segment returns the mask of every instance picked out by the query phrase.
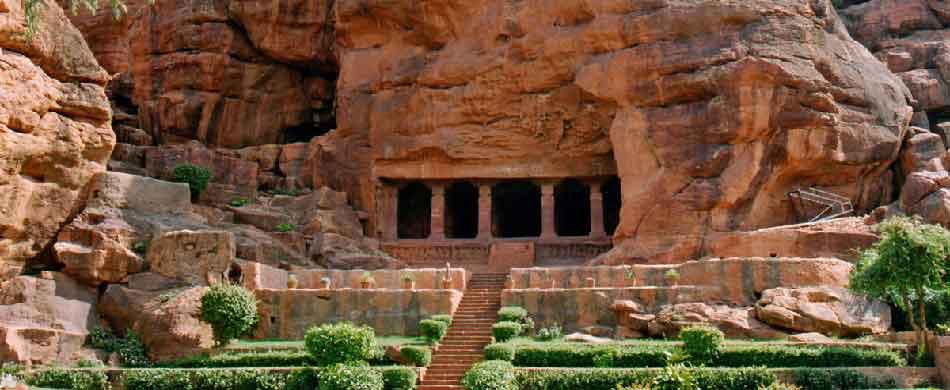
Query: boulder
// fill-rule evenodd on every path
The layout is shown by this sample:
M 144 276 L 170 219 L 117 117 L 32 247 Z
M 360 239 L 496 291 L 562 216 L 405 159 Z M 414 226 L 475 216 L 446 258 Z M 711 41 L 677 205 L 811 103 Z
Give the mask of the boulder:
M 889 306 L 883 302 L 871 300 L 851 293 L 845 289 L 825 287 L 797 288 L 799 289 L 779 288 L 766 290 L 755 307 L 755 317 L 764 322 L 778 328 L 801 332 L 816 332 L 828 335 L 851 337 L 888 332 L 891 322 L 891 314 Z
M 75 362 L 86 355 L 82 348 L 89 330 L 97 324 L 96 307 L 96 294 L 94 290 L 80 285 L 61 273 L 48 273 L 46 279 L 27 276 L 18 276 L 0 284 L 0 361 L 24 364 L 46 364 Z
M 709 325 L 720 329 L 729 338 L 746 338 L 767 339 L 784 338 L 786 333 L 772 328 L 756 319 L 753 307 L 731 307 L 726 305 L 710 304 L 698 302 L 695 303 L 684 303 L 668 306 L 660 310 L 656 315 L 655 320 L 650 323 L 648 331 L 652 336 L 675 337 L 681 329 L 694 325 Z
M 235 259 L 236 248 L 233 234 L 227 231 L 209 230 L 195 231 L 183 230 L 164 233 L 154 238 L 149 245 L 147 258 L 151 270 L 166 277 L 178 279 L 194 285 L 208 285 L 222 282 L 225 274 Z
M 117 285 L 110 285 L 104 294 L 100 306 L 100 311 L 115 329 L 124 330 L 130 329 L 136 332 L 146 347 L 150 360 L 155 361 L 165 361 L 207 353 L 214 343 L 212 330 L 209 324 L 202 322 L 199 318 L 200 300 L 207 288 L 199 287 L 148 292 L 130 289 Z
M 79 33 L 70 23 L 58 5 L 48 4 L 38 21 L 43 26 L 31 40 L 22 39 L 27 30 L 21 1 L 1 0 L 0 5 L 0 52 L 0 156 L 0 249 L 0 281 L 6 280 L 19 273 L 25 262 L 47 248 L 67 221 L 82 209 L 86 194 L 83 190 L 96 173 L 105 171 L 109 155 L 116 142 L 111 127 L 111 112 L 104 88 L 109 76 L 98 64 Z
M 834 339 L 820 333 L 814 332 L 807 333 L 801 333 L 788 336 L 788 340 L 795 342 L 800 342 L 812 344 L 826 344 L 834 342 Z
M 564 341 L 571 342 L 591 344 L 605 344 L 613 342 L 613 340 L 609 338 L 599 337 L 588 334 L 581 333 L 577 332 L 578 333 L 572 333 L 564 336 Z

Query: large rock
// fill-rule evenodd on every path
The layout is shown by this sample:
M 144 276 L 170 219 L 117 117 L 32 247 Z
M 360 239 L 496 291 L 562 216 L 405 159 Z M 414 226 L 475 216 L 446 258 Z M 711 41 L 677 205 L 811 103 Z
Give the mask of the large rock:
M 200 300 L 206 290 L 204 287 L 149 292 L 131 289 L 117 285 L 112 285 L 104 292 L 100 306 L 100 311 L 113 327 L 122 330 L 130 329 L 135 331 L 145 345 L 150 359 L 154 361 L 163 361 L 206 353 L 214 344 L 211 326 L 199 320 L 200 310 Z
M 164 276 L 181 280 L 198 285 L 208 285 L 222 282 L 226 273 L 235 259 L 236 249 L 232 232 L 212 230 L 194 231 L 184 230 L 164 233 L 154 238 L 149 245 L 147 258 L 152 271 Z
M 341 71 L 338 87 L 338 129 L 332 136 L 347 139 L 348 150 L 328 148 L 349 166 L 336 168 L 335 187 L 344 190 L 374 218 L 375 176 L 396 179 L 441 179 L 599 176 L 617 173 L 622 181 L 623 205 L 615 239 L 620 257 L 669 263 L 703 255 L 703 239 L 711 232 L 746 230 L 798 222 L 786 193 L 800 187 L 819 186 L 852 199 L 860 211 L 891 201 L 880 196 L 891 184 L 884 173 L 897 156 L 911 116 L 909 91 L 896 76 L 849 36 L 829 1 L 760 0 L 748 1 L 664 1 L 508 2 L 488 0 L 466 2 L 435 1 L 425 7 L 401 6 L 384 1 L 344 0 L 337 2 L 337 31 Z
M 732 307 L 725 305 L 698 303 L 685 303 L 668 306 L 657 313 L 654 320 L 648 323 L 647 332 L 653 336 L 673 337 L 683 328 L 696 325 L 709 325 L 720 329 L 729 338 L 745 338 L 772 339 L 785 337 L 786 333 L 772 328 L 756 319 L 753 307 Z
M 829 335 L 850 337 L 888 332 L 891 322 L 891 312 L 887 304 L 855 295 L 844 289 L 825 287 L 811 287 L 798 289 L 778 288 L 764 291 L 755 309 L 756 317 L 762 321 L 778 328 L 801 332 L 817 332 Z
M 52 248 L 57 261 L 64 264 L 64 272 L 89 285 L 98 286 L 102 283 L 115 283 L 124 281 L 128 275 L 144 270 L 144 250 L 154 235 L 166 231 L 205 226 L 201 217 L 191 212 L 190 193 L 186 184 L 173 183 L 116 172 L 99 173 L 90 184 L 90 197 L 84 210 L 58 234 L 58 241 Z
M 35 256 L 48 246 L 67 220 L 82 208 L 84 201 L 83 189 L 94 175 L 105 170 L 105 163 L 115 143 L 115 137 L 111 129 L 111 111 L 103 88 L 108 78 L 104 70 L 100 68 L 79 33 L 70 23 L 59 6 L 50 3 L 44 8 L 38 23 L 43 26 L 31 40 L 22 39 L 26 31 L 22 2 L 13 0 L 1 0 L 0 5 L 0 195 L 0 281 L 18 273 L 26 260 Z
M 96 295 L 93 289 L 81 286 L 62 274 L 51 274 L 49 279 L 21 276 L 16 277 L 0 284 L 0 361 L 27 364 L 44 364 L 73 362 L 85 356 L 82 349 L 89 330 L 97 324 L 96 308 Z

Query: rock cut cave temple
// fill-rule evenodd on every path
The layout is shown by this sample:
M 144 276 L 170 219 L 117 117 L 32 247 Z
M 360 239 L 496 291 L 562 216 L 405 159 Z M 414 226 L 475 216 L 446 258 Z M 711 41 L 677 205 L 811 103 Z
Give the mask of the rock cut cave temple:
M 621 200 L 619 179 L 615 176 L 597 176 L 584 178 L 538 179 L 492 179 L 410 180 L 381 179 L 377 206 L 380 213 L 380 234 L 386 250 L 414 266 L 443 266 L 446 261 L 474 270 L 499 271 L 514 267 L 541 265 L 566 265 L 595 256 L 611 248 L 610 238 L 618 224 Z

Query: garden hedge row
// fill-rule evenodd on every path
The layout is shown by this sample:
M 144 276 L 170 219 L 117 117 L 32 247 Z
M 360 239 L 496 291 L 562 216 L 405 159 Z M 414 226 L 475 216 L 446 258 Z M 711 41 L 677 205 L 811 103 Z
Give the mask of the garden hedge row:
M 649 381 L 660 372 L 660 369 L 592 369 L 565 368 L 541 370 L 516 370 L 518 390 L 616 390 L 618 384 L 629 386 Z M 803 390 L 847 390 L 895 388 L 897 384 L 894 379 L 876 380 L 854 370 L 837 368 L 797 368 L 794 374 L 796 384 Z M 704 390 L 755 390 L 764 388 L 777 381 L 776 375 L 767 368 L 696 368 L 691 370 L 696 377 L 700 388 Z
M 299 367 L 314 366 L 318 363 L 305 351 L 288 350 L 288 351 L 244 352 L 228 352 L 210 356 L 194 356 L 155 365 L 164 368 L 226 368 L 249 367 Z M 369 363 L 374 366 L 382 366 L 396 364 L 387 357 L 381 347 Z
M 318 368 L 306 368 L 290 371 L 280 371 L 241 368 L 243 369 L 129 369 L 121 372 L 121 381 L 125 390 L 313 390 L 317 388 Z M 26 381 L 32 386 L 81 390 L 112 390 L 106 371 L 99 369 L 52 369 L 39 372 L 29 377 Z M 385 390 L 411 390 L 416 388 L 417 374 L 411 367 L 391 366 L 389 367 L 372 367 L 371 369 L 382 373 Z
M 614 367 L 619 368 L 662 367 L 666 365 L 668 356 L 672 348 L 640 346 L 624 346 L 612 345 L 598 346 L 555 343 L 548 344 L 493 344 L 486 347 L 485 354 L 487 359 L 508 360 L 518 367 Z M 830 347 L 816 348 L 767 345 L 769 346 L 726 346 L 706 364 L 713 367 L 746 367 L 753 366 L 776 367 L 863 367 L 867 366 L 888 367 L 899 367 L 908 365 L 906 359 L 899 353 L 894 351 L 841 347 Z

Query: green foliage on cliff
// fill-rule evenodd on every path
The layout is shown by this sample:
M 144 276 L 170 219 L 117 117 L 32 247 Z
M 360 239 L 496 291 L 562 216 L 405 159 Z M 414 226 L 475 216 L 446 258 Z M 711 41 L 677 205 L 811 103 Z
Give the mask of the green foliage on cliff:
M 31 39 L 40 28 L 40 19 L 42 15 L 42 9 L 48 6 L 45 0 L 22 0 L 22 4 L 27 24 L 27 31 L 26 35 L 27 39 Z M 84 8 L 93 14 L 98 13 L 99 4 L 99 0 L 70 0 L 68 4 L 70 13 L 77 14 L 80 8 Z M 110 9 L 114 18 L 118 19 L 127 13 L 127 8 L 123 1 L 119 0 L 110 0 Z
M 174 168 L 173 177 L 173 181 L 188 184 L 191 194 L 193 200 L 197 200 L 199 196 L 206 188 L 213 175 L 210 169 L 200 166 L 189 164 L 183 164 Z

